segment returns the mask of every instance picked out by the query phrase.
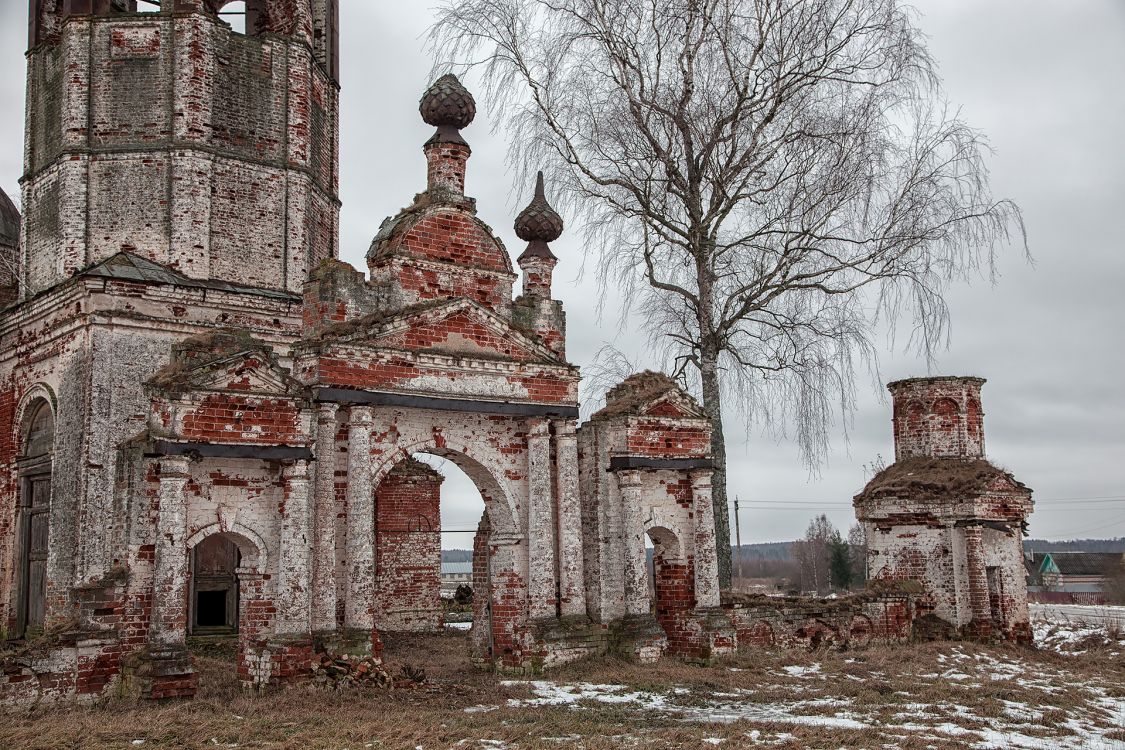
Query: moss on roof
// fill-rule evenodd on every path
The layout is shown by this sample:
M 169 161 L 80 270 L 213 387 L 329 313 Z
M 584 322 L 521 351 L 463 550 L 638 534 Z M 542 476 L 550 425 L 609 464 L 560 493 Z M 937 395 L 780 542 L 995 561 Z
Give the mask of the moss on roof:
M 638 414 L 644 406 L 673 391 L 682 392 L 676 382 L 665 373 L 653 371 L 644 371 L 630 376 L 606 393 L 606 405 L 590 417 L 593 419 L 601 419 Z M 685 398 L 691 399 L 687 394 L 683 394 Z
M 951 502 L 983 494 L 998 480 L 1004 480 L 1023 492 L 1031 493 L 1029 489 L 1007 472 L 982 459 L 940 458 L 917 457 L 900 460 L 878 473 L 854 499 L 861 501 L 889 497 L 898 497 L 929 502 Z

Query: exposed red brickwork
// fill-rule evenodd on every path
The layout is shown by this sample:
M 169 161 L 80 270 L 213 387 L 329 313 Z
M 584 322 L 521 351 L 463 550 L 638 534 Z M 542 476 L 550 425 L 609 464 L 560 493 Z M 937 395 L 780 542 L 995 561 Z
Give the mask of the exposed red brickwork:
M 402 264 L 398 269 L 397 280 L 402 289 L 415 293 L 419 301 L 442 299 L 465 298 L 472 299 L 494 310 L 506 303 L 505 294 L 511 285 L 491 274 L 473 273 L 469 271 L 453 274 L 429 268 L 406 264 Z
M 894 397 L 894 431 L 897 459 L 920 456 L 937 457 L 979 457 L 984 455 L 983 417 L 980 405 L 980 390 L 984 380 L 977 378 L 941 378 L 901 380 L 889 386 Z
M 668 653 L 685 656 L 698 655 L 701 645 L 694 629 L 691 614 L 695 606 L 694 587 L 694 573 L 690 562 L 682 563 L 668 562 L 658 555 L 654 558 L 655 614 L 657 621 L 668 635 Z
M 458 194 L 463 194 L 465 186 L 466 164 L 472 152 L 467 145 L 462 143 L 442 142 L 436 142 L 427 145 L 426 150 L 428 169 L 428 184 L 432 189 L 436 187 L 446 187 Z
M 320 357 L 316 364 L 318 384 L 370 390 L 434 390 L 436 382 L 455 383 L 464 376 L 464 371 L 450 367 L 445 368 L 418 361 L 405 355 L 397 356 L 392 352 L 372 352 L 366 355 L 353 349 L 337 354 L 330 350 Z M 577 383 L 573 380 L 560 378 L 558 369 L 529 366 L 524 371 L 529 373 L 503 376 L 506 382 L 516 386 L 527 400 L 551 403 L 577 400 Z
M 212 442 L 256 442 L 274 445 L 295 443 L 299 438 L 299 410 L 293 403 L 283 400 L 213 394 L 205 397 L 200 405 L 186 414 L 183 419 L 183 436 L 188 439 Z
M 395 244 L 402 251 L 423 259 L 456 265 L 470 275 L 473 268 L 485 269 L 494 272 L 511 273 L 511 265 L 503 249 L 475 218 L 463 212 L 451 208 L 438 211 L 426 216 L 412 225 L 398 238 Z
M 535 354 L 519 343 L 510 335 L 499 334 L 470 312 L 462 311 L 435 323 L 416 325 L 399 334 L 380 339 L 380 344 L 393 348 L 403 348 L 412 350 L 443 349 L 459 349 L 475 355 L 525 361 L 535 358 Z
M 630 423 L 628 438 L 628 449 L 631 454 L 655 457 L 671 457 L 705 455 L 710 453 L 710 438 L 705 429 L 695 425 L 680 425 L 661 420 L 649 419 L 638 419 Z

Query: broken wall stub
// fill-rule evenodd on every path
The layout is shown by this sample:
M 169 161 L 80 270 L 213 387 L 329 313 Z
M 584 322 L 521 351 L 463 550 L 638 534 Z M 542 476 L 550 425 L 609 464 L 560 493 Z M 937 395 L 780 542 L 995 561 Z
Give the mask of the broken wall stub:
M 968 634 L 1028 641 L 1030 636 L 1022 544 L 1023 529 L 1032 510 L 1031 490 L 986 460 L 980 390 L 984 382 L 981 378 L 940 377 L 905 380 L 889 384 L 894 400 L 895 463 L 878 473 L 855 499 L 856 514 L 867 531 L 870 578 L 875 581 L 913 581 L 919 583 L 933 614 Z
M 396 632 L 437 632 L 444 626 L 441 599 L 441 537 L 440 490 L 443 476 L 424 464 L 412 458 L 397 464 L 379 483 L 375 493 L 376 575 L 375 627 L 381 631 Z

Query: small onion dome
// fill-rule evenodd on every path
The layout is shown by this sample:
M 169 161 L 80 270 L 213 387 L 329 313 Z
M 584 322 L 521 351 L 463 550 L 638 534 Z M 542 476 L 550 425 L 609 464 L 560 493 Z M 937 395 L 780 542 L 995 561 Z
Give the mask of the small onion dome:
M 560 237 L 564 228 L 562 217 L 550 206 L 545 197 L 543 172 L 538 172 L 535 194 L 530 204 L 517 216 L 514 226 L 517 236 L 535 246 L 537 250 Z M 529 245 L 528 252 L 533 250 Z
M 424 94 L 420 100 L 419 111 L 424 121 L 434 127 L 460 129 L 468 126 L 474 120 L 476 113 L 476 104 L 472 95 L 453 74 L 446 74 L 435 81 Z

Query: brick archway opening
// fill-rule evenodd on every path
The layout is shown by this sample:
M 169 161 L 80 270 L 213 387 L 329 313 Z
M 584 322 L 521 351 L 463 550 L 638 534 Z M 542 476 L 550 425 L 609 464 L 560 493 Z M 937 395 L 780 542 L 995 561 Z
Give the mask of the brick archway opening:
M 689 647 L 689 634 L 686 630 L 690 616 L 695 606 L 694 575 L 691 562 L 684 553 L 681 541 L 674 532 L 664 527 L 652 527 L 647 530 L 647 538 L 652 542 L 651 589 L 656 620 L 667 634 L 670 654 L 684 654 Z
M 422 648 L 449 655 L 453 667 L 454 657 L 469 652 L 475 664 L 491 663 L 496 652 L 492 616 L 493 565 L 490 554 L 491 518 L 506 511 L 495 508 L 498 502 L 507 506 L 500 487 L 486 467 L 462 453 L 438 446 L 413 446 L 388 470 L 381 470 L 375 487 L 376 589 L 375 624 L 386 658 L 394 659 L 396 652 Z M 466 637 L 472 648 L 463 648 Z

